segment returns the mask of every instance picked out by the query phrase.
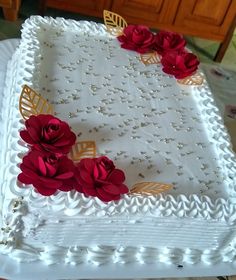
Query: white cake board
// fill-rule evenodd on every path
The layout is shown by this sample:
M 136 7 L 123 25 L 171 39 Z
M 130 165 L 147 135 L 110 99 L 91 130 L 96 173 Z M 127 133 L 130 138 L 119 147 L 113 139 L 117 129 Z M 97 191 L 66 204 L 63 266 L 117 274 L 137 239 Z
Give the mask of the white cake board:
M 199 264 L 195 265 L 184 265 L 181 269 L 176 266 L 163 264 L 149 265 L 145 264 L 141 265 L 130 264 L 122 265 L 121 264 L 96 266 L 91 264 L 71 266 L 61 265 L 57 265 L 47 266 L 36 263 L 22 264 L 24 263 L 17 263 L 5 256 L 0 256 L 0 276 L 16 280 L 45 280 L 74 279 L 132 279 L 139 278 L 137 279 L 158 278 L 171 278 L 194 277 L 203 277 L 225 275 L 236 275 L 236 265 L 230 264 L 206 265 Z

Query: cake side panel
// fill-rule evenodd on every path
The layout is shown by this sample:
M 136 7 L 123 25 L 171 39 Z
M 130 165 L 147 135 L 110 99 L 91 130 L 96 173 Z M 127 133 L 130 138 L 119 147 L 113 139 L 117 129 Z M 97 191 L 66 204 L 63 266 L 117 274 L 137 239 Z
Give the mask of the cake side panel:
M 22 126 L 22 122 L 20 122 L 19 105 L 19 95 L 22 89 L 21 84 L 24 79 L 18 85 L 17 77 L 21 77 L 19 66 L 19 62 L 22 57 L 22 52 L 18 47 L 8 64 L 6 78 L 5 88 L 3 94 L 2 115 L 3 122 L 1 123 L 4 136 L 1 142 L 2 149 L 1 158 L 1 164 L 0 175 L 1 179 L 0 192 L 0 213 L 1 211 L 0 220 L 1 229 L 0 232 L 0 251 L 4 254 L 8 254 L 14 250 L 19 246 L 21 246 L 22 240 L 22 230 L 24 226 L 21 218 L 27 213 L 27 205 L 22 203 L 22 199 L 24 194 L 24 189 L 18 189 L 16 180 L 17 176 L 19 173 L 19 169 L 18 165 L 23 154 L 27 152 L 27 146 L 19 138 L 18 130 L 20 130 Z M 26 79 L 27 77 L 27 71 L 25 71 Z
M 196 263 L 201 261 L 205 263 L 214 263 L 220 261 L 232 261 L 232 256 L 225 254 L 220 250 L 229 236 L 225 235 L 225 231 L 231 232 L 235 230 L 235 226 L 229 226 L 225 222 L 190 219 L 143 217 L 135 217 L 104 218 L 98 218 L 88 219 L 81 217 L 64 220 L 57 219 L 49 216 L 49 219 L 37 219 L 37 225 L 33 224 L 34 219 L 29 215 L 24 221 L 28 228 L 23 232 L 25 243 L 37 253 L 39 259 L 45 260 L 49 263 L 56 263 L 59 257 L 62 262 L 71 263 L 89 262 L 99 264 L 112 262 L 123 263 L 137 262 L 142 263 L 149 263 L 162 262 L 175 264 L 182 263 Z

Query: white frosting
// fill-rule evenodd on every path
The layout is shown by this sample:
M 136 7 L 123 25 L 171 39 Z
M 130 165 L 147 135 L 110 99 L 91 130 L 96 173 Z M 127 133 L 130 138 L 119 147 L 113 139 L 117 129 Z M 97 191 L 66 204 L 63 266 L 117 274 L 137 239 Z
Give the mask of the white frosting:
M 119 47 L 119 43 L 107 33 L 103 25 L 92 23 L 60 19 L 33 17 L 24 23 L 21 44 L 11 63 L 9 68 L 3 102 L 1 137 L 2 145 L 1 161 L 3 165 L 0 172 L 2 180 L 0 201 L 1 217 L 0 250 L 21 261 L 44 260 L 47 264 L 64 262 L 72 264 L 90 262 L 96 264 L 141 262 L 188 263 L 234 261 L 235 251 L 235 184 L 236 165 L 235 157 L 231 150 L 229 139 L 207 84 L 200 87 L 186 88 L 180 89 L 174 79 L 162 73 L 159 65 L 143 66 L 135 53 L 123 50 Z M 129 188 L 138 181 L 156 181 L 174 184 L 175 188 L 168 194 L 146 197 L 125 195 L 120 201 L 105 204 L 96 198 L 88 198 L 76 192 L 65 193 L 61 192 L 49 197 L 44 197 L 36 193 L 30 185 L 26 187 L 16 181 L 16 176 L 20 172 L 18 166 L 28 146 L 19 139 L 19 131 L 23 126 L 18 109 L 18 100 L 22 84 L 27 84 L 38 91 L 54 105 L 57 116 L 68 121 L 76 133 L 82 132 L 80 140 L 95 140 L 100 154 L 105 154 L 111 158 L 118 167 L 125 170 Z

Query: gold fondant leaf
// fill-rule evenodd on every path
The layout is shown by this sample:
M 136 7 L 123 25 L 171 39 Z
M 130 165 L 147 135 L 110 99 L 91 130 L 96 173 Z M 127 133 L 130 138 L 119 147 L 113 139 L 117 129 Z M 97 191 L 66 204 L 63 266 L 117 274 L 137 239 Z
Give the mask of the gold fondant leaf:
M 163 183 L 155 182 L 140 182 L 142 183 L 138 183 L 134 185 L 133 185 L 130 191 L 131 194 L 136 194 L 153 195 L 157 194 L 167 191 L 172 188 L 172 185 Z
M 152 52 L 148 53 L 140 54 L 140 58 L 143 64 L 147 65 L 154 64 L 159 64 L 160 62 L 161 57 L 159 55 L 157 52 Z
M 123 34 L 123 29 L 128 25 L 124 18 L 117 14 L 113 12 L 106 10 L 103 11 L 104 22 L 106 26 L 108 32 L 113 35 L 117 37 L 118 36 Z
M 96 157 L 96 145 L 94 141 L 80 141 L 82 142 L 77 142 L 72 148 L 70 154 L 70 158 L 74 161 L 79 161 L 83 158 L 92 158 Z
M 43 97 L 28 86 L 24 85 L 20 96 L 19 103 L 19 109 L 22 116 L 26 121 L 31 115 L 46 114 L 53 114 L 53 110 L 52 107 Z
M 198 72 L 196 73 L 191 76 L 187 77 L 183 79 L 178 80 L 176 81 L 180 84 L 187 85 L 200 85 L 202 84 L 204 80 L 204 76 L 200 73 Z

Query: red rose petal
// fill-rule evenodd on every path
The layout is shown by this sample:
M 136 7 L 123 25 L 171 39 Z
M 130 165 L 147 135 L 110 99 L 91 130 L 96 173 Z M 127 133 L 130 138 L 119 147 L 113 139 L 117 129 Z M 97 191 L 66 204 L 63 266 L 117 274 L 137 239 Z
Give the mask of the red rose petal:
M 85 184 L 85 181 L 81 178 L 80 174 L 76 173 L 75 174 L 76 179 L 79 185 L 80 183 L 81 185 Z
M 125 176 L 123 171 L 119 169 L 114 169 L 110 174 L 107 179 L 108 181 L 113 183 L 114 184 L 119 184 L 125 181 Z
M 94 172 L 92 174 L 94 179 L 95 179 L 99 178 L 99 174 L 98 167 L 95 165 L 92 171 Z
M 47 172 L 46 173 L 47 177 L 54 177 L 57 172 L 57 168 L 56 167 L 58 166 L 54 166 L 50 164 L 47 162 L 45 162 L 46 170 Z
M 33 166 L 30 158 L 30 152 L 28 155 L 24 156 L 24 157 L 21 164 L 20 163 L 20 168 L 23 167 L 27 167 L 29 169 L 34 170 L 34 164 Z
M 66 192 L 70 191 L 74 188 L 68 184 L 69 185 L 63 185 L 57 189 L 65 192 Z
M 81 193 L 83 193 L 83 191 L 82 187 L 78 182 L 74 187 L 75 190 Z
M 52 115 L 48 114 L 39 114 L 38 116 L 37 114 L 37 119 L 38 119 L 41 125 L 42 127 L 42 125 L 44 126 L 45 124 L 49 124 L 48 123 L 51 119 L 55 119 L 56 118 Z
M 91 188 L 89 189 L 94 188 L 92 189 L 96 188 L 94 186 L 94 182 L 92 181 L 91 183 L 85 182 L 78 174 L 76 177 L 76 181 L 78 182 L 78 186 L 79 184 L 81 189 L 83 187 L 81 186 L 86 186 L 86 188 Z
M 75 167 L 73 161 L 69 159 L 65 156 L 63 156 L 59 158 L 58 163 L 59 163 L 57 168 L 57 172 L 60 173 L 65 173 L 69 171 L 73 172 L 74 173 L 76 168 Z
M 120 199 L 120 195 L 113 195 L 109 194 L 106 192 L 101 188 L 99 188 L 98 190 L 97 188 L 98 198 L 105 202 L 109 202 L 113 200 L 117 200 Z
M 62 132 L 63 130 L 63 135 L 62 133 L 58 139 L 57 137 L 57 141 L 54 143 L 56 147 L 67 146 L 71 146 L 75 143 L 76 139 L 76 135 L 68 128 L 70 127 L 68 127 L 64 129 L 61 128 Z
M 103 165 L 101 164 L 96 164 L 94 167 L 93 171 L 93 175 L 94 179 L 97 179 L 106 180 L 109 170 L 107 171 Z
M 27 130 L 22 130 L 24 131 L 20 131 L 20 135 L 23 140 L 27 143 L 31 145 L 33 145 L 35 142 L 30 136 Z
M 35 143 L 39 142 L 40 141 L 40 137 L 41 131 L 39 132 L 38 130 L 40 129 L 35 129 L 35 127 L 29 127 L 27 130 L 29 135 L 34 142 Z
M 52 189 L 50 188 L 54 189 L 58 188 L 62 185 L 63 181 L 61 180 L 53 179 L 55 178 L 43 177 L 42 176 L 38 178 L 40 179 L 38 180 L 39 184 L 44 185 L 46 187 Z
M 86 159 L 82 159 L 78 165 L 79 168 L 83 166 L 87 171 L 91 172 L 91 169 L 92 171 L 95 165 L 95 163 L 94 159 L 88 158 L 84 158 Z
M 93 178 L 92 179 L 90 173 L 88 173 L 88 171 L 83 168 L 82 167 L 79 171 L 80 176 L 83 181 L 89 184 L 93 184 L 94 181 Z
M 70 145 L 70 143 L 69 139 L 65 138 L 66 137 L 62 134 L 58 135 L 57 134 L 54 140 L 54 137 L 52 137 L 53 143 L 54 148 L 58 149 L 59 148 L 63 148 L 61 149 L 65 148 Z
M 47 176 L 47 170 L 45 164 L 45 163 L 42 157 L 38 157 L 38 165 L 40 173 L 40 175 Z
M 27 184 L 31 184 L 33 182 L 32 177 L 29 177 L 24 174 L 25 173 L 20 173 L 17 178 L 21 183 Z
M 59 125 L 66 122 L 63 122 L 57 118 L 54 117 L 52 118 L 48 121 L 48 125 L 59 126 L 61 126 Z
M 25 124 L 28 132 L 31 138 L 36 142 L 40 141 L 42 129 L 42 124 L 40 120 L 39 116 L 31 115 L 29 119 L 27 120 Z
M 125 194 L 129 192 L 129 190 L 127 186 L 123 184 L 120 184 L 119 186 L 120 194 Z
M 42 123 L 43 123 L 40 118 L 42 117 L 40 116 L 46 116 L 44 115 L 31 115 L 28 120 L 27 119 L 25 123 L 27 130 L 30 127 L 35 127 L 35 129 L 39 132 L 41 131 Z
M 89 188 L 88 186 L 84 185 L 83 184 L 82 189 L 84 194 L 92 196 L 97 196 L 97 192 L 95 188 Z
M 42 130 L 42 142 L 44 143 L 48 143 L 53 146 L 57 143 L 62 136 L 63 138 L 63 132 L 60 131 L 60 129 L 55 129 L 55 128 L 53 129 L 49 127 L 44 127 Z
M 110 194 L 116 195 L 120 194 L 120 191 L 118 186 L 113 184 L 105 184 L 102 188 L 104 191 Z
M 58 174 L 60 175 L 53 177 L 57 179 L 62 179 L 62 180 L 71 178 L 72 176 L 73 178 L 74 173 L 72 171 L 68 171 L 68 172 L 62 174 Z
M 99 188 L 98 187 L 97 192 L 99 196 L 98 197 L 102 200 L 106 202 L 111 201 L 113 196 L 105 191 L 105 190 L 102 189 L 104 188 Z
M 37 191 L 41 194 L 45 196 L 49 196 L 52 195 L 56 193 L 57 189 L 46 188 L 41 186 L 42 185 L 34 184 L 33 184 Z
M 22 165 L 21 163 L 20 168 L 25 175 L 27 176 L 35 179 L 39 177 L 37 173 L 34 171 L 30 169 L 26 166 L 23 164 Z
M 76 179 L 74 178 L 76 177 L 71 177 L 73 178 L 70 178 L 66 180 L 63 181 L 63 185 L 58 189 L 65 188 L 66 188 L 69 189 L 67 188 L 73 189 L 77 187 L 78 185 L 78 183 Z
M 179 68 L 180 69 L 184 70 L 186 67 L 185 66 L 185 62 L 183 56 L 179 55 L 176 56 L 175 66 Z
M 129 25 L 125 27 L 123 31 L 124 34 L 129 37 L 130 35 L 131 37 L 133 33 L 136 26 L 134 25 Z

